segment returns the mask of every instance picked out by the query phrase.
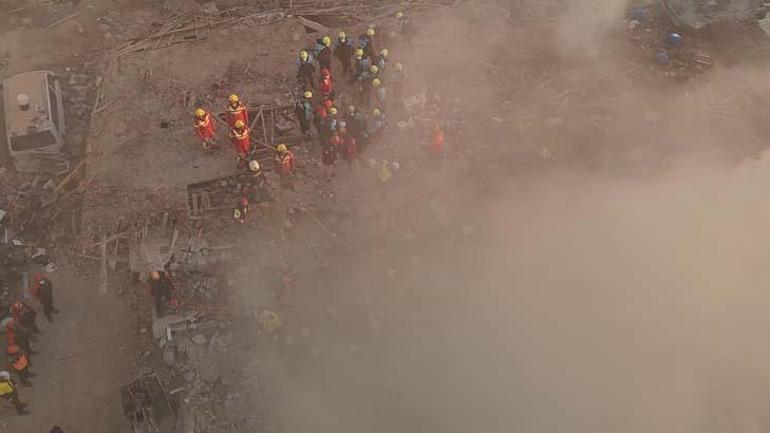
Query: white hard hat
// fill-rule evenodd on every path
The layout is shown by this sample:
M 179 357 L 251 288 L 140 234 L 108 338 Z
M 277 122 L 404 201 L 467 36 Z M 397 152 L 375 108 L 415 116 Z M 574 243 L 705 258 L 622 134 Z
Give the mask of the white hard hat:
M 0 371 L 0 380 L 10 380 L 10 376 L 9 372 L 5 371 Z
M 258 161 L 256 160 L 250 160 L 248 166 L 250 170 L 255 172 L 260 170 L 260 166 Z

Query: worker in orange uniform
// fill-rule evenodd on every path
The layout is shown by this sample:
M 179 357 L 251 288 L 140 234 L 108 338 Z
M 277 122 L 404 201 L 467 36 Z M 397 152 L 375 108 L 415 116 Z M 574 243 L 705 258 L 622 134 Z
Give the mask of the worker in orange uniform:
M 430 151 L 432 154 L 437 156 L 443 153 L 445 142 L 445 134 L 438 122 L 435 122 L 434 126 Z
M 238 162 L 239 166 L 245 166 L 246 158 L 250 150 L 250 132 L 243 120 L 237 120 L 234 127 L 231 131 L 229 135 L 235 148 L 236 153 L 238 157 Z
M 22 385 L 27 386 L 32 386 L 32 383 L 27 380 L 36 376 L 36 375 L 29 370 L 29 359 L 21 347 L 15 345 L 7 347 L 7 357 L 6 362 L 8 366 L 19 378 Z
M 17 301 L 12 304 L 11 309 L 12 315 L 16 322 L 26 329 L 34 333 L 39 333 L 39 329 L 36 323 L 37 312 L 28 304 L 21 301 Z
M 37 354 L 37 352 L 31 350 L 30 340 L 28 332 L 24 329 L 12 318 L 7 318 L 2 321 L 5 325 L 6 344 L 8 347 L 18 345 L 27 353 L 31 355 Z
M 276 148 L 276 161 L 278 165 L 279 174 L 284 177 L 291 175 L 295 169 L 294 155 L 288 148 L 285 144 L 279 144 Z
M 249 200 L 245 197 L 241 197 L 236 205 L 233 209 L 233 218 L 241 224 L 245 224 L 245 218 L 248 212 L 249 208 Z
M 12 404 L 19 415 L 25 415 L 30 413 L 26 409 L 27 404 L 20 401 L 19 394 L 16 385 L 11 378 L 9 371 L 0 371 L 0 398 L 9 402 Z
M 226 109 L 227 115 L 228 124 L 230 128 L 235 127 L 236 122 L 241 121 L 245 124 L 248 124 L 248 114 L 246 106 L 242 103 L 237 95 L 231 94 L 228 98 L 228 104 Z
M 210 115 L 202 108 L 197 108 L 195 112 L 194 126 L 196 134 L 202 142 L 204 149 L 209 150 L 219 148 L 215 143 L 215 127 L 214 122 Z

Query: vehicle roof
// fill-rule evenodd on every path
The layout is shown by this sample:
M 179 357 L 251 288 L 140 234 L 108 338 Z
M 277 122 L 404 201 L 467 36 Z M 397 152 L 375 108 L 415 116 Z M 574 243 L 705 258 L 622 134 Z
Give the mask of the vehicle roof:
M 53 74 L 49 71 L 33 71 L 15 75 L 3 81 L 4 104 L 7 133 L 9 137 L 28 134 L 34 132 L 49 129 L 52 125 L 50 117 L 50 101 L 48 97 L 48 74 Z M 18 94 L 26 94 L 29 98 L 30 108 L 25 111 L 21 110 L 17 102 Z

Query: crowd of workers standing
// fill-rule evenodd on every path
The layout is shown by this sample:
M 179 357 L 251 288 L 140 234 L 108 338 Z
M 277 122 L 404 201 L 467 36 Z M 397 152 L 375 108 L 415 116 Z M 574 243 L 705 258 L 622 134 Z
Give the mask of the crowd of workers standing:
M 4 360 L 0 374 L 0 402 L 13 407 L 19 415 L 25 415 L 29 413 L 27 409 L 28 404 L 22 401 L 19 387 L 29 387 L 33 385 L 31 379 L 37 376 L 31 370 L 33 363 L 32 358 L 40 354 L 31 346 L 38 340 L 37 335 L 41 333 L 37 323 L 38 313 L 32 304 L 22 299 L 18 299 L 11 304 L 8 311 L 1 314 L 0 326 L 5 334 L 5 344 L 3 348 Z M 54 314 L 59 312 L 54 305 L 54 289 L 53 284 L 49 278 L 42 274 L 36 274 L 29 290 L 29 297 L 34 298 L 40 305 L 44 316 L 49 323 L 54 322 Z M 54 426 L 51 432 L 62 432 L 58 426 Z
M 314 46 L 299 50 L 296 62 L 295 116 L 303 142 L 307 142 L 316 138 L 320 144 L 322 163 L 328 167 L 341 158 L 351 166 L 356 164 L 360 154 L 388 125 L 386 111 L 390 101 L 400 101 L 406 74 L 404 64 L 400 61 L 391 62 L 391 48 L 379 45 L 375 25 L 370 25 L 356 40 L 343 31 L 318 38 Z M 252 144 L 248 107 L 238 95 L 232 93 L 228 98 L 224 115 L 229 130 L 228 135 L 237 156 L 238 167 L 252 173 L 256 184 L 263 185 L 267 183 L 262 167 L 255 155 L 256 148 Z M 394 16 L 393 27 L 386 30 L 388 42 L 395 45 L 395 50 L 405 51 L 411 47 L 417 28 L 404 12 L 397 12 Z M 292 178 L 296 169 L 294 153 L 286 143 L 275 144 L 275 170 L 283 185 L 292 186 Z M 194 115 L 194 128 L 205 149 L 217 149 L 214 115 L 199 107 Z M 235 207 L 232 215 L 242 223 L 248 208 L 248 200 L 244 198 Z M 338 96 L 343 93 L 346 101 Z

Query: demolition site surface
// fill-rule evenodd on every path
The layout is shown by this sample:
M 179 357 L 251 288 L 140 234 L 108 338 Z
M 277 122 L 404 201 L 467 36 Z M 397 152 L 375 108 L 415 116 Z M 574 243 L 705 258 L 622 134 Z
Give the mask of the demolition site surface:
M 30 174 L 16 169 L 3 132 L 0 175 L 0 320 L 16 299 L 29 301 L 32 275 L 44 272 L 54 283 L 58 314 L 50 324 L 43 317 L 33 360 L 34 386 L 18 389 L 31 415 L 21 416 L 0 400 L 0 432 L 47 432 L 56 424 L 65 432 L 323 432 L 386 431 L 755 432 L 770 429 L 770 412 L 760 403 L 770 397 L 770 352 L 757 343 L 770 323 L 764 314 L 770 300 L 755 287 L 767 281 L 767 200 L 760 190 L 770 181 L 764 155 L 770 135 L 770 39 L 756 20 L 719 21 L 697 29 L 677 22 L 660 2 L 527 0 L 299 1 L 72 1 L 8 0 L 0 3 L 0 79 L 31 71 L 50 71 L 61 85 L 67 145 Z M 303 93 L 295 78 L 300 49 L 313 50 L 317 39 L 343 31 L 354 38 L 372 27 L 377 47 L 389 49 L 388 68 L 402 61 L 405 77 L 383 103 L 362 103 L 336 58 L 331 62 L 338 110 L 354 105 L 369 118 L 376 107 L 387 114 L 387 125 L 369 138 L 356 161 L 324 164 L 317 134 L 302 135 L 295 108 Z M 232 213 L 252 175 L 239 164 L 226 133 L 225 106 L 233 93 L 248 105 L 252 143 L 267 180 L 240 224 Z M 149 273 L 167 270 L 178 302 L 168 314 L 157 315 L 147 285 Z M 193 112 L 199 107 L 215 116 L 218 150 L 204 150 L 193 129 Z M 285 143 L 295 156 L 296 169 L 289 179 L 279 176 L 274 148 Z M 411 45 L 398 32 L 398 12 L 404 13 L 417 29 Z M 445 133 L 445 147 L 435 152 L 435 128 Z

